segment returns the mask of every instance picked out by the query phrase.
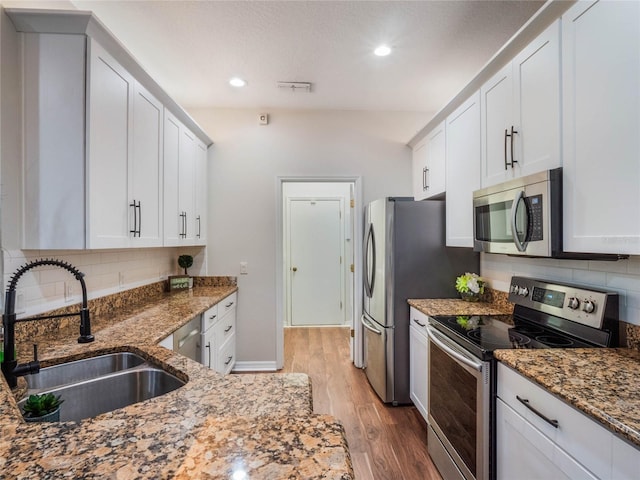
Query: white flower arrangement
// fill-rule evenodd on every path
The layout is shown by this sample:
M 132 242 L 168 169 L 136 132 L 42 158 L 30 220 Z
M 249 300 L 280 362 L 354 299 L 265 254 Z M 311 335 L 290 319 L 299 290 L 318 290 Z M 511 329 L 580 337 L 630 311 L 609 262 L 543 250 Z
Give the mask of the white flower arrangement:
M 485 281 L 482 277 L 475 273 L 470 273 L 468 272 L 456 278 L 456 290 L 461 293 L 471 293 L 479 295 L 484 293 Z

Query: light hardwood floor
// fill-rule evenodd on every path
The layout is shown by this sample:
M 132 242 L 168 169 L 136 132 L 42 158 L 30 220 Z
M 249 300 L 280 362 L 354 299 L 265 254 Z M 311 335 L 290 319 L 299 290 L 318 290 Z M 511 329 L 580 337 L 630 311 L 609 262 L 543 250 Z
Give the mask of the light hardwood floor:
M 426 424 L 414 406 L 389 407 L 382 403 L 370 387 L 363 371 L 355 367 L 350 360 L 349 345 L 349 328 L 327 327 L 320 328 L 306 327 L 285 328 L 285 362 L 283 372 L 299 372 L 308 374 L 312 382 L 314 412 L 331 414 L 341 420 L 344 426 L 357 480 L 442 480 L 427 453 Z

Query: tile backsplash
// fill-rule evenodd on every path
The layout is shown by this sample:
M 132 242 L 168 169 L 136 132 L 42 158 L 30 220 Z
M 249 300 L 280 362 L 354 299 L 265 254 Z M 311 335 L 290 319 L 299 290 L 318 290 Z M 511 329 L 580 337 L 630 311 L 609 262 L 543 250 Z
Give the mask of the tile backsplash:
M 178 255 L 187 254 L 194 256 L 194 265 L 187 271 L 191 275 L 206 275 L 205 247 L 172 247 L 170 248 L 155 248 L 108 250 L 66 251 L 3 250 L 4 273 L 3 278 L 3 291 L 16 270 L 27 262 L 43 258 L 53 258 L 70 263 L 84 273 L 89 299 L 97 298 L 166 279 L 168 275 L 184 273 L 177 263 Z M 81 298 L 80 284 L 65 270 L 55 267 L 40 267 L 24 274 L 18 282 L 16 308 L 17 312 L 30 315 L 80 302 Z
M 481 256 L 481 275 L 487 279 L 490 285 L 494 289 L 506 292 L 510 284 L 510 280 L 513 275 L 519 275 L 563 282 L 580 284 L 611 291 L 618 293 L 620 297 L 619 312 L 620 319 L 629 323 L 640 326 L 640 256 L 632 256 L 628 259 L 611 262 L 605 261 L 567 260 L 535 258 L 512 257 L 504 255 L 483 254 Z

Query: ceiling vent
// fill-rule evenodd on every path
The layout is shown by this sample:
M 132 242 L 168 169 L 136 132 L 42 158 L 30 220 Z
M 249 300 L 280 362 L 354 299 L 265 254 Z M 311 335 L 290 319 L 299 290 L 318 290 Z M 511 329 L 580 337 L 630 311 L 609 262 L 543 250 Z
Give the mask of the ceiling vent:
M 311 93 L 312 89 L 312 84 L 309 82 L 283 82 L 281 81 L 277 83 L 278 88 L 282 90 L 287 90 L 292 92 L 296 92 Z

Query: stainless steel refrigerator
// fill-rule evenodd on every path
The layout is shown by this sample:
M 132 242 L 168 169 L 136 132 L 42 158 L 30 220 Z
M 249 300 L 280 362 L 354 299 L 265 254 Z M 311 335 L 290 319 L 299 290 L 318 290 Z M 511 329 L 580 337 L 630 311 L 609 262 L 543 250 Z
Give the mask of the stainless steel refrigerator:
M 466 272 L 479 272 L 479 255 L 470 248 L 445 247 L 445 202 L 440 200 L 415 201 L 411 198 L 395 198 L 389 197 L 373 201 L 365 207 L 364 274 L 364 300 L 362 322 L 364 329 L 364 368 L 371 386 L 385 403 L 400 404 L 410 403 L 409 366 L 409 306 L 406 299 L 415 298 L 451 298 L 458 297 L 455 287 L 455 278 Z

